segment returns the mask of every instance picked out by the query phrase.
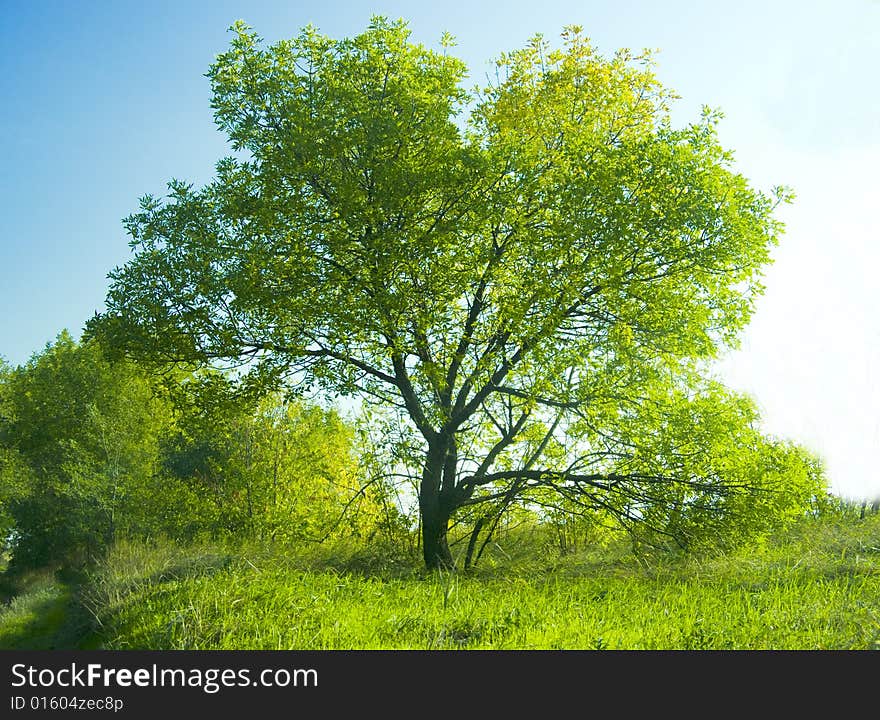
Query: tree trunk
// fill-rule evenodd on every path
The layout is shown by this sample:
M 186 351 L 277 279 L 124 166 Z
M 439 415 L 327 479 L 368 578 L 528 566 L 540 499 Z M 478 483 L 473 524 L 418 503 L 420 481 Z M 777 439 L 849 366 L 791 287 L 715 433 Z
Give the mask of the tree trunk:
M 454 564 L 447 540 L 447 530 L 449 518 L 437 510 L 428 510 L 422 505 L 421 509 L 422 515 L 422 526 L 423 556 L 427 569 L 452 568 Z
M 447 540 L 447 532 L 451 511 L 441 499 L 441 485 L 444 465 L 446 460 L 446 447 L 438 444 L 429 448 L 426 459 L 420 489 L 419 500 L 422 530 L 422 546 L 425 565 L 429 569 L 451 568 L 454 564 Z
M 469 540 L 466 553 L 464 565 L 465 570 L 475 567 L 476 563 L 473 557 L 479 535 L 485 523 L 485 517 L 481 516 L 477 520 L 472 530 Z

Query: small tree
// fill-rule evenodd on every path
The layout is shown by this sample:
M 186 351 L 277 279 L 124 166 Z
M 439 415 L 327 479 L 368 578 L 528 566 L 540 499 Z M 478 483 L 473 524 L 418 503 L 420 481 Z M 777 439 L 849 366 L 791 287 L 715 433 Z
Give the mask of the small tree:
M 177 413 L 175 432 L 169 434 L 163 451 L 165 472 L 176 481 L 178 491 L 191 497 L 176 523 L 178 531 L 250 536 L 276 540 L 319 542 L 332 537 L 351 537 L 375 532 L 379 521 L 379 485 L 363 490 L 360 483 L 361 470 L 354 452 L 354 430 L 333 411 L 287 399 L 275 392 L 259 399 L 237 395 L 224 376 L 213 373 L 193 377 L 173 388 Z
M 696 124 L 673 129 L 667 112 L 672 95 L 656 81 L 648 54 L 600 56 L 576 26 L 564 31 L 559 49 L 539 38 L 498 60 L 495 81 L 469 92 L 461 87 L 467 71 L 460 59 L 411 43 L 405 23 L 376 18 L 365 33 L 337 42 L 310 29 L 266 48 L 244 23 L 234 25 L 235 39 L 210 69 L 215 117 L 239 154 L 217 163 L 217 179 L 200 189 L 172 180 L 168 198 L 145 197 L 126 223 L 136 255 L 112 274 L 106 316 L 94 325 L 140 356 L 187 362 L 246 361 L 256 382 L 269 386 L 286 377 L 395 408 L 421 458 L 418 493 L 425 562 L 430 568 L 452 564 L 446 533 L 451 517 L 479 504 L 501 512 L 514 499 L 544 504 L 562 496 L 631 524 L 648 525 L 660 508 L 722 513 L 733 486 L 761 485 L 760 476 L 731 478 L 722 464 L 687 462 L 727 438 L 729 454 L 747 450 L 728 426 L 717 435 L 691 434 L 687 423 L 703 419 L 694 370 L 731 342 L 748 320 L 760 288 L 759 273 L 780 230 L 771 212 L 787 194 L 778 188 L 773 199 L 749 187 L 715 137 L 719 115 L 707 110 Z M 685 458 L 672 437 L 695 437 Z M 481 521 L 475 532 L 487 532 L 493 523 Z M 650 434 L 675 430 L 665 441 Z

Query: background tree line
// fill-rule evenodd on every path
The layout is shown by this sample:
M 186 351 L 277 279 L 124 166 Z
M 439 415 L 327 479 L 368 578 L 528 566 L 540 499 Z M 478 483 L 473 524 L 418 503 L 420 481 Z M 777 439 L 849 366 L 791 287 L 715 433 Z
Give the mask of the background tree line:
M 109 359 L 96 341 L 76 342 L 66 333 L 18 369 L 4 366 L 0 378 L 0 506 L 3 542 L 17 566 L 81 565 L 99 556 L 119 538 L 166 537 L 183 543 L 200 538 L 252 538 L 295 543 L 320 541 L 340 537 L 369 539 L 401 522 L 376 483 L 363 487 L 354 428 L 333 411 L 271 393 L 258 399 L 234 394 L 221 373 L 167 372 L 158 380 L 130 361 Z

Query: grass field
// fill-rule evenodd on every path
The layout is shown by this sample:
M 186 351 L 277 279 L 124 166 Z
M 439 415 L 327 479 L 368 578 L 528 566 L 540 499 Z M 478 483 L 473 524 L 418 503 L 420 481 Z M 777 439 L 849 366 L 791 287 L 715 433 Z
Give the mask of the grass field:
M 516 649 L 539 648 L 618 649 L 880 649 L 880 516 L 805 522 L 771 542 L 712 557 L 646 557 L 612 549 L 563 556 L 533 539 L 510 540 L 505 556 L 498 552 L 493 566 L 468 574 L 424 574 L 412 558 L 346 555 L 338 548 L 305 554 L 263 547 L 236 548 L 122 545 L 74 591 L 46 576 L 23 591 L 0 613 L 0 644 L 4 647 L 86 646 L 119 649 Z

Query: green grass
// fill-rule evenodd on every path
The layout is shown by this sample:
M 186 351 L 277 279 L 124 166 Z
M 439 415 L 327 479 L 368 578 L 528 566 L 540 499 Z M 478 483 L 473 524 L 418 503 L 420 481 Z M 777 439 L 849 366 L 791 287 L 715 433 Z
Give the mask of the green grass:
M 807 521 L 773 542 L 724 556 L 670 559 L 600 551 L 563 557 L 532 541 L 519 548 L 512 541 L 491 567 L 473 574 L 423 573 L 410 564 L 377 556 L 341 558 L 338 553 L 304 555 L 279 548 L 185 548 L 120 545 L 93 576 L 84 596 L 99 623 L 103 647 L 170 649 L 500 649 L 541 648 L 622 649 L 880 649 L 880 515 L 866 518 Z
M 40 571 L 17 577 L 5 590 L 4 594 L 9 596 L 0 608 L 0 649 L 29 649 L 38 650 L 90 648 L 99 646 L 99 638 L 94 634 L 92 619 L 87 609 L 69 586 L 58 580 L 52 572 Z

